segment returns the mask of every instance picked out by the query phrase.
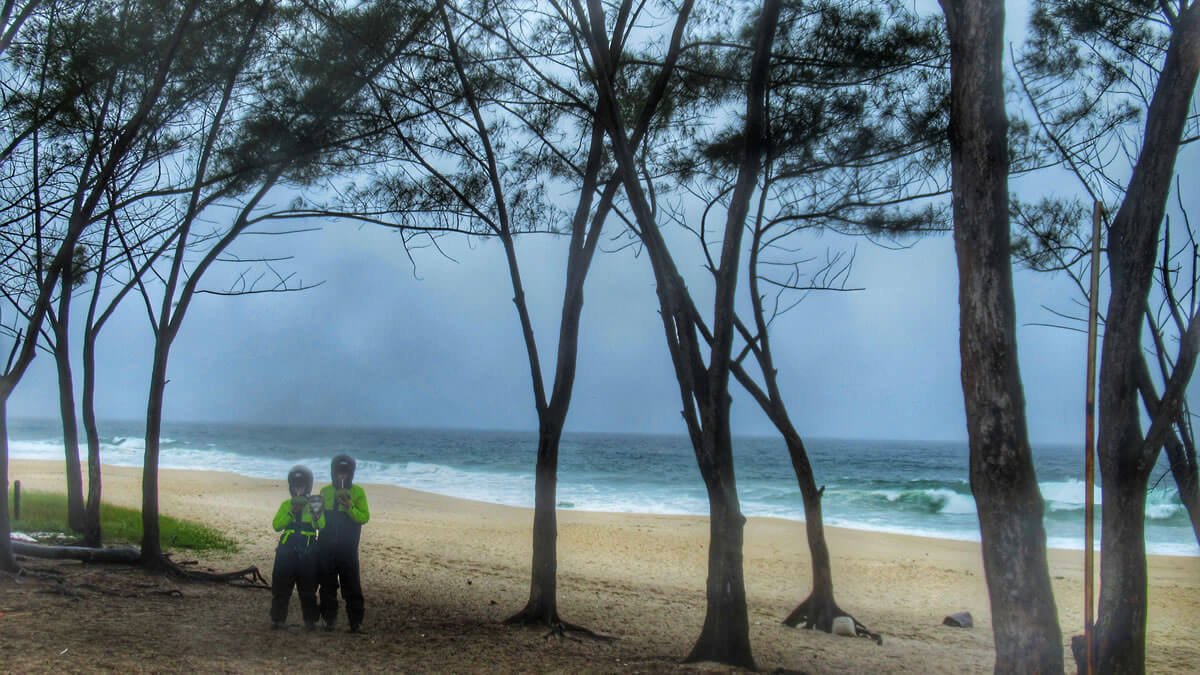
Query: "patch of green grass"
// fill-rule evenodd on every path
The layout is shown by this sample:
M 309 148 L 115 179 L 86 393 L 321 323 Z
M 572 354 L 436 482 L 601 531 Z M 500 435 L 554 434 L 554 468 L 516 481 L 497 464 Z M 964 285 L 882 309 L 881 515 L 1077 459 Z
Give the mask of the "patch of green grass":
M 12 530 L 30 533 L 57 533 L 71 539 L 79 536 L 68 527 L 66 495 L 33 491 L 21 491 L 21 518 L 11 520 Z M 199 551 L 211 550 L 233 552 L 237 550 L 237 544 L 217 530 L 202 524 L 160 515 L 160 540 L 165 548 Z M 141 511 L 101 503 L 101 529 L 106 543 L 140 543 L 142 536 Z M 12 499 L 14 495 L 10 492 L 10 516 L 14 515 Z

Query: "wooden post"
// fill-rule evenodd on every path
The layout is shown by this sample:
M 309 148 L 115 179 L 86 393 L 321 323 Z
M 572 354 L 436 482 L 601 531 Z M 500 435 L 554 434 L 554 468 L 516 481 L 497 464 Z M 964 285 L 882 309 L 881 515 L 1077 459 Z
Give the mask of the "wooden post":
M 21 481 L 15 480 L 13 488 L 13 520 L 16 521 L 21 519 Z
M 1089 305 L 1086 388 L 1085 471 L 1085 499 L 1084 624 L 1087 675 L 1094 673 L 1094 555 L 1093 549 L 1094 531 L 1094 483 L 1095 464 L 1094 433 L 1097 325 L 1102 207 L 1101 202 L 1095 201 L 1093 211 L 1093 230 Z

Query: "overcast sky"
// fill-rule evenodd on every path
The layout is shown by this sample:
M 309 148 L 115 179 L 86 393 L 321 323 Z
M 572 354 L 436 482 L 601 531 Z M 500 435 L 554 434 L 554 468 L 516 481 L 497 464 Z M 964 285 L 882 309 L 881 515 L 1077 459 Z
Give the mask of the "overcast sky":
M 168 420 L 233 420 L 284 423 L 536 429 L 528 366 L 500 242 L 445 240 L 457 263 L 428 251 L 418 252 L 415 270 L 393 232 L 334 223 L 319 231 L 271 241 L 298 258 L 288 265 L 306 282 L 325 281 L 322 286 L 300 293 L 227 298 L 205 295 L 193 305 L 171 358 L 166 413 Z M 773 335 L 783 389 L 798 427 L 809 436 L 862 438 L 963 439 L 965 428 L 959 378 L 956 271 L 951 236 L 941 234 L 898 252 L 835 237 L 815 239 L 804 250 L 809 255 L 858 244 L 851 284 L 867 290 L 813 295 L 777 323 Z M 626 250 L 599 255 L 587 285 L 576 391 L 568 423 L 571 430 L 683 433 L 678 393 L 664 342 L 649 261 Z M 1026 324 L 1051 319 L 1040 304 L 1070 309 L 1070 288 L 1049 276 L 1018 273 L 1020 353 L 1033 440 L 1069 443 L 1082 433 L 1084 338 L 1081 334 Z M 99 413 L 104 418 L 136 419 L 144 414 L 151 340 L 141 303 L 129 302 L 101 338 Z M 562 240 L 528 239 L 520 248 L 528 294 L 547 371 L 552 370 L 564 268 Z M 55 415 L 58 411 L 52 358 L 41 355 L 15 394 L 9 411 L 14 415 Z M 735 433 L 764 435 L 774 430 L 747 393 L 733 389 Z M 698 295 L 705 289 L 704 273 L 690 248 L 681 263 Z
M 192 307 L 171 357 L 166 405 L 166 419 L 535 430 L 536 425 L 529 371 L 500 242 L 443 239 L 455 263 L 428 250 L 417 253 L 415 269 L 393 231 L 333 223 L 320 231 L 270 240 L 274 249 L 297 257 L 283 268 L 322 286 L 300 293 L 229 298 L 202 296 Z M 783 391 L 800 432 L 812 437 L 960 440 L 966 437 L 959 373 L 956 270 L 951 236 L 940 234 L 899 252 L 836 237 L 814 238 L 804 245 L 808 256 L 857 247 L 850 284 L 863 292 L 815 294 L 777 322 L 773 335 Z M 628 250 L 599 255 L 588 282 L 582 326 L 579 372 L 567 430 L 684 433 L 679 398 L 662 333 L 648 260 Z M 1078 443 L 1083 433 L 1085 335 L 1030 324 L 1054 320 L 1042 305 L 1070 311 L 1076 296 L 1063 279 L 1017 271 L 1019 349 L 1031 438 L 1037 443 Z M 136 419 L 144 417 L 151 339 L 141 302 L 129 301 L 101 336 L 98 410 L 102 418 Z M 564 240 L 526 239 L 519 248 L 545 370 L 552 374 L 564 272 Z M 56 382 L 52 357 L 41 355 L 9 402 L 12 416 L 57 416 Z M 733 387 L 735 434 L 771 434 L 774 429 L 747 394 Z M 680 264 L 702 307 L 712 307 L 693 242 L 681 238 Z M 1183 175 L 1196 176 L 1197 152 L 1191 151 L 1178 168 Z

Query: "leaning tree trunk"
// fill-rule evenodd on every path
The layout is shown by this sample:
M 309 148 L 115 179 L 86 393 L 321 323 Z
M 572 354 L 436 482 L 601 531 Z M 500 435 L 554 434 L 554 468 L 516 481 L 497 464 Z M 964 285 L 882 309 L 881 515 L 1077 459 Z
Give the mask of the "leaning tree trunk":
M 613 56 L 605 39 L 607 23 L 600 0 L 588 0 L 586 16 L 581 3 L 575 5 L 582 25 L 588 26 L 587 37 L 599 100 L 597 114 L 610 138 L 612 152 L 654 274 L 666 341 L 680 390 L 683 413 L 710 503 L 710 539 L 705 622 L 687 661 L 713 661 L 753 670 L 743 569 L 743 532 L 745 523 L 736 491 L 729 420 L 730 401 L 728 388 L 734 327 L 734 303 L 741 241 L 749 199 L 756 185 L 763 150 L 764 104 L 770 54 L 781 3 L 764 0 L 751 70 L 744 152 L 730 203 L 717 278 L 709 366 L 705 367 L 698 342 L 697 312 L 659 228 L 645 191 L 609 71 Z M 664 87 L 680 53 L 683 33 L 694 3 L 682 1 L 657 85 Z
M 818 488 L 813 470 L 801 437 L 790 420 L 785 407 L 778 398 L 769 398 L 751 380 L 741 366 L 735 366 L 734 372 L 756 399 L 784 437 L 799 485 L 804 507 L 806 531 L 812 563 L 812 589 L 809 596 L 796 607 L 783 621 L 786 626 L 795 627 L 803 623 L 806 628 L 832 632 L 833 620 L 841 615 L 852 620 L 856 635 L 869 638 L 882 645 L 882 637 L 839 607 L 835 599 L 831 559 L 824 532 L 822 507 L 823 487 Z M 767 383 L 774 396 L 779 392 L 771 374 Z M 766 360 L 764 370 L 774 370 Z M 770 341 L 763 340 L 764 346 Z
M 1188 515 L 1196 540 L 1200 545 L 1200 474 L 1198 470 L 1196 453 L 1190 420 L 1190 410 L 1184 404 L 1178 412 L 1174 422 L 1164 435 L 1163 447 L 1167 456 L 1171 472 L 1176 483 L 1179 497 Z M 1137 367 L 1138 384 L 1143 405 L 1152 420 L 1161 416 L 1162 401 L 1155 391 L 1144 355 Z M 1165 347 L 1156 337 L 1157 349 L 1164 354 Z
M 784 436 L 801 493 L 804 507 L 806 531 L 812 562 L 812 590 L 810 596 L 803 602 L 785 619 L 784 624 L 794 627 L 803 622 L 806 628 L 815 628 L 827 632 L 831 631 L 834 617 L 843 614 L 835 603 L 831 558 L 825 538 L 821 503 L 822 495 L 816 484 L 815 477 L 802 441 L 794 431 Z
M 1042 502 L 1028 441 L 1015 335 L 1015 313 L 1009 252 L 1007 119 L 1004 105 L 1003 56 L 1004 6 L 1002 0 L 940 0 L 947 19 L 951 48 L 951 105 L 950 128 L 954 229 L 959 278 L 961 374 L 970 448 L 970 482 L 978 509 L 984 566 L 990 598 L 996 654 L 995 672 L 1061 673 L 1064 669 L 1062 640 L 1047 564 Z
M 526 606 L 519 612 L 505 621 L 511 624 L 537 624 L 555 625 L 561 622 L 557 610 L 556 592 L 557 586 L 557 528 L 556 507 L 558 458 L 561 433 L 561 426 L 544 423 L 540 425 L 535 478 L 535 501 L 533 533 L 532 571 L 529 597 Z
M 0 571 L 11 572 L 18 571 L 11 544 L 11 526 L 9 506 L 9 449 L 7 419 L 7 401 L 10 390 L 0 391 Z M 5 382 L 4 387 L 9 383 Z
M 831 559 L 824 532 L 822 508 L 823 488 L 818 488 L 814 472 L 801 436 L 795 428 L 779 395 L 774 366 L 769 353 L 769 339 L 761 339 L 759 361 L 770 395 L 757 385 L 740 364 L 733 363 L 733 373 L 773 422 L 784 438 L 803 501 L 806 531 L 812 564 L 812 589 L 810 595 L 793 610 L 783 621 L 786 626 L 795 627 L 803 623 L 806 628 L 832 632 L 833 619 L 839 616 L 850 616 L 839 608 L 835 600 Z M 857 633 L 881 641 L 880 637 L 854 619 Z
M 1194 447 L 1184 445 L 1179 436 L 1173 433 L 1168 435 L 1165 447 L 1172 473 L 1177 485 L 1178 493 L 1188 515 L 1198 544 L 1200 544 L 1200 473 L 1197 469 L 1197 463 Z M 1182 433 L 1186 433 L 1181 424 L 1176 427 Z
M 152 370 L 147 410 L 143 478 L 142 513 L 143 533 L 141 545 L 143 567 L 151 569 L 161 569 L 165 562 L 161 546 L 159 520 L 159 459 L 163 409 L 166 381 L 167 349 L 160 343 L 165 337 L 160 333 Z
M 815 477 L 802 440 L 793 428 L 789 433 L 785 433 L 785 439 L 801 493 L 804 507 L 806 532 L 812 563 L 812 589 L 809 597 L 793 610 L 783 622 L 791 628 L 803 623 L 806 628 L 814 628 L 831 633 L 834 618 L 847 614 L 838 607 L 835 598 L 831 559 L 824 532 L 822 508 L 822 491 L 816 484 Z
M 82 532 L 85 528 L 85 515 L 79 447 L 78 429 L 69 343 L 69 317 L 72 276 L 69 270 L 63 272 L 62 281 L 63 292 L 59 302 L 58 315 L 51 325 L 55 334 L 54 355 L 58 377 L 60 411 L 63 430 L 68 516 L 68 525 L 73 531 Z
M 101 545 L 102 537 L 100 510 L 102 494 L 101 477 L 100 441 L 95 409 L 95 335 L 84 335 L 83 354 L 82 417 L 88 449 L 88 490 L 84 518 L 84 544 L 95 548 Z

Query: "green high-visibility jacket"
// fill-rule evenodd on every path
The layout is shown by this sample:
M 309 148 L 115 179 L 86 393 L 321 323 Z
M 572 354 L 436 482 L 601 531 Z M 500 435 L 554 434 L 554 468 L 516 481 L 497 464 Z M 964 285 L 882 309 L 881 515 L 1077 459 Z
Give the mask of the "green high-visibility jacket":
M 298 518 L 292 509 L 293 502 L 290 498 L 283 501 L 272 522 L 274 530 L 281 533 L 279 544 L 282 546 L 288 544 L 291 540 L 294 544 L 299 543 L 303 549 L 313 543 L 317 534 L 317 530 L 325 527 L 326 519 L 323 513 L 314 523 L 311 510 L 306 503 L 302 508 Z
M 357 548 L 361 532 L 361 526 L 370 520 L 369 508 L 364 489 L 360 485 L 352 484 L 350 488 L 350 506 L 347 508 L 337 505 L 335 488 L 331 485 L 323 487 L 320 492 L 323 499 L 326 518 L 326 525 L 322 527 L 321 540 L 323 549 L 353 550 Z

